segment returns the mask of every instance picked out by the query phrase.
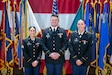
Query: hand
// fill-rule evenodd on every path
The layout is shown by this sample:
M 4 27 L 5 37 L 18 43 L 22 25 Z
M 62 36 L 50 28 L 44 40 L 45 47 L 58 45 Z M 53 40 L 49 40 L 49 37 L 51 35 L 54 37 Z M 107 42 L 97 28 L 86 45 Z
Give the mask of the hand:
M 59 58 L 60 54 L 56 52 L 54 52 L 52 53 L 48 56 L 55 60 L 57 60 Z
M 58 54 L 57 52 L 55 55 L 55 60 L 57 60 L 60 56 L 59 52 Z
M 77 61 L 76 59 L 76 65 L 79 66 L 83 63 L 82 61 L 78 59 Z
M 33 61 L 32 64 L 33 67 L 36 67 L 38 65 L 38 61 Z

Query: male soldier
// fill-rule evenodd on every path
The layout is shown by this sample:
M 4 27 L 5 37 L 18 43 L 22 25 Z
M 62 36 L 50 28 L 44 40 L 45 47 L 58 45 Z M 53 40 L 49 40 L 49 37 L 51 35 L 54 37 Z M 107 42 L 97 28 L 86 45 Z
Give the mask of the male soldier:
M 70 39 L 70 62 L 72 65 L 72 71 L 73 75 L 86 75 L 87 69 L 90 63 L 91 58 L 91 54 L 92 42 L 92 36 L 89 32 L 85 31 L 85 25 L 84 21 L 80 19 L 77 23 L 78 30 L 72 33 Z
M 50 20 L 51 24 L 51 27 L 48 28 L 43 31 L 43 35 L 42 38 L 43 42 L 47 48 L 49 50 L 44 50 L 45 54 L 45 59 L 47 71 L 47 75 L 62 75 L 62 71 L 64 60 L 65 60 L 64 57 L 65 50 L 67 49 L 68 43 L 68 39 L 66 33 L 67 32 L 63 29 L 59 27 L 58 22 L 59 24 L 59 19 L 57 15 L 52 15 Z

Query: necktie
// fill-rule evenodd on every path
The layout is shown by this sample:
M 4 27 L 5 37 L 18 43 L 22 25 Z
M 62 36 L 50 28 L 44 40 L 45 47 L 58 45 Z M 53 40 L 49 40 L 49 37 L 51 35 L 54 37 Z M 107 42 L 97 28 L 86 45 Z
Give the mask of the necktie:
M 82 36 L 80 33 L 79 35 L 80 39 Z
M 54 27 L 53 32 L 55 32 L 55 28 Z

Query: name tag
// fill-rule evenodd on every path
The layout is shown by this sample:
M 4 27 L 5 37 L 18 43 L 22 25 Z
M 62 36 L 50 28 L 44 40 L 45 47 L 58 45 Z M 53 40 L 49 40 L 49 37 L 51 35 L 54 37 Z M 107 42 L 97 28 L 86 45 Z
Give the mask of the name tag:
M 88 41 L 84 40 L 82 40 L 83 44 L 87 44 Z

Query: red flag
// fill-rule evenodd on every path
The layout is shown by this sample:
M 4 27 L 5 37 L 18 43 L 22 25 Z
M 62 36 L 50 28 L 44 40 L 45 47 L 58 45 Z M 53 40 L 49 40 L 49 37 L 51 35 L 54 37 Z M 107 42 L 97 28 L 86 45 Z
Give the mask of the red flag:
M 5 26 L 4 23 L 4 11 L 2 11 L 2 18 L 1 25 L 0 36 L 1 40 L 0 38 L 1 42 L 0 55 L 0 70 L 2 70 L 4 68 L 5 64 L 5 42 L 4 44 L 5 40 L 4 27 Z

